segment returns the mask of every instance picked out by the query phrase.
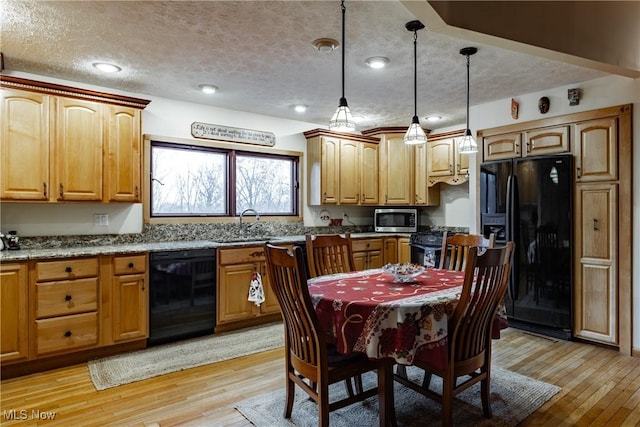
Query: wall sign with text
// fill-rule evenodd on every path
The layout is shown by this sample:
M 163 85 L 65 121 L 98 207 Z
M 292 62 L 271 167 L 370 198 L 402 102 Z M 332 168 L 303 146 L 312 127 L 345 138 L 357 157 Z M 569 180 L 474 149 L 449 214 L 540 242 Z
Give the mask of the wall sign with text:
M 234 142 L 259 145 L 274 147 L 275 143 L 275 134 L 268 132 L 217 125 L 198 122 L 193 122 L 191 126 L 191 135 L 195 138 L 230 141 Z

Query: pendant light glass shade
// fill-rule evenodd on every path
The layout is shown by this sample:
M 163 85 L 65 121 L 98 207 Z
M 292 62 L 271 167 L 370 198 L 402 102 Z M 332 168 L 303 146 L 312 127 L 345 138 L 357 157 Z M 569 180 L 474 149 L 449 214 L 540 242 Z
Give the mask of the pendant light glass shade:
M 417 114 L 417 31 L 423 29 L 424 25 L 419 21 L 409 21 L 405 26 L 407 30 L 414 32 L 414 114 L 410 125 L 404 137 L 404 143 L 410 145 L 415 145 L 422 144 L 427 142 L 427 136 L 420 124 Z
M 460 54 L 465 55 L 467 59 L 467 88 L 466 111 L 466 127 L 465 134 L 458 142 L 457 149 L 459 153 L 476 153 L 478 150 L 478 145 L 470 130 L 469 125 L 469 83 L 470 79 L 469 74 L 469 66 L 470 64 L 469 57 L 477 52 L 477 48 L 473 47 L 468 47 L 460 50 Z
M 342 96 L 340 99 L 338 108 L 332 117 L 329 123 L 329 129 L 342 132 L 353 132 L 356 130 L 355 121 L 354 121 L 345 96 L 345 18 L 346 9 L 344 5 L 344 0 L 341 1 L 342 21 Z

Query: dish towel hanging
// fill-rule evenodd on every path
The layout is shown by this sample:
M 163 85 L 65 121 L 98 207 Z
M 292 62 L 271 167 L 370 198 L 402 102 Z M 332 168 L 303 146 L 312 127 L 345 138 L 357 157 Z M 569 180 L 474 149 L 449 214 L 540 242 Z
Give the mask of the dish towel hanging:
M 264 291 L 263 288 L 261 276 L 258 272 L 254 272 L 250 284 L 249 293 L 248 297 L 248 301 L 252 301 L 258 306 L 265 301 Z

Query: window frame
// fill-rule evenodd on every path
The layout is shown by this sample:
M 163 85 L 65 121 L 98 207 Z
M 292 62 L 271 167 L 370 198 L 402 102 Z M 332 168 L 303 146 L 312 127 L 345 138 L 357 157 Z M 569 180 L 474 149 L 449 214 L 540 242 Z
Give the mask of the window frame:
M 151 135 L 144 135 L 143 160 L 144 165 L 143 186 L 144 191 L 143 198 L 144 223 L 153 224 L 184 223 L 213 223 L 236 222 L 240 212 L 236 212 L 235 158 L 237 153 L 244 155 L 260 157 L 288 158 L 294 162 L 294 187 L 292 205 L 295 209 L 293 214 L 283 215 L 261 214 L 261 217 L 280 222 L 290 222 L 302 220 L 302 191 L 301 182 L 303 159 L 303 153 L 298 151 L 284 150 L 246 144 L 214 140 L 203 140 L 176 138 Z M 230 213 L 219 215 L 181 215 L 151 216 L 151 150 L 152 142 L 165 147 L 177 146 L 192 147 L 197 150 L 224 152 L 228 154 L 227 163 L 228 167 L 227 174 L 227 207 Z

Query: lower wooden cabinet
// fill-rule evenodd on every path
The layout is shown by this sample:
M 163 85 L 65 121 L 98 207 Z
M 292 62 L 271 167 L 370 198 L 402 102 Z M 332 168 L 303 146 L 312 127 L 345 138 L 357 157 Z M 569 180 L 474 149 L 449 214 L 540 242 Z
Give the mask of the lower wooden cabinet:
M 267 276 L 265 255 L 263 246 L 253 246 L 240 248 L 224 249 L 219 250 L 217 255 L 218 265 L 218 278 L 217 325 L 221 325 L 255 319 L 268 315 L 275 315 L 280 313 L 278 302 L 271 290 Z M 260 273 L 265 296 L 265 301 L 259 306 L 248 300 L 249 289 L 254 273 Z
M 380 268 L 384 265 L 383 248 L 383 238 L 375 238 L 373 239 L 356 239 L 352 240 L 353 255 L 355 264 L 356 270 L 360 270 Z
M 398 239 L 395 237 L 388 238 L 383 238 L 383 265 L 390 263 L 394 264 L 398 262 Z
M 411 255 L 410 238 L 406 237 L 398 237 L 398 263 L 407 263 L 411 262 Z
M 19 361 L 28 359 L 28 294 L 27 263 L 16 263 L 0 264 L 0 362 Z

